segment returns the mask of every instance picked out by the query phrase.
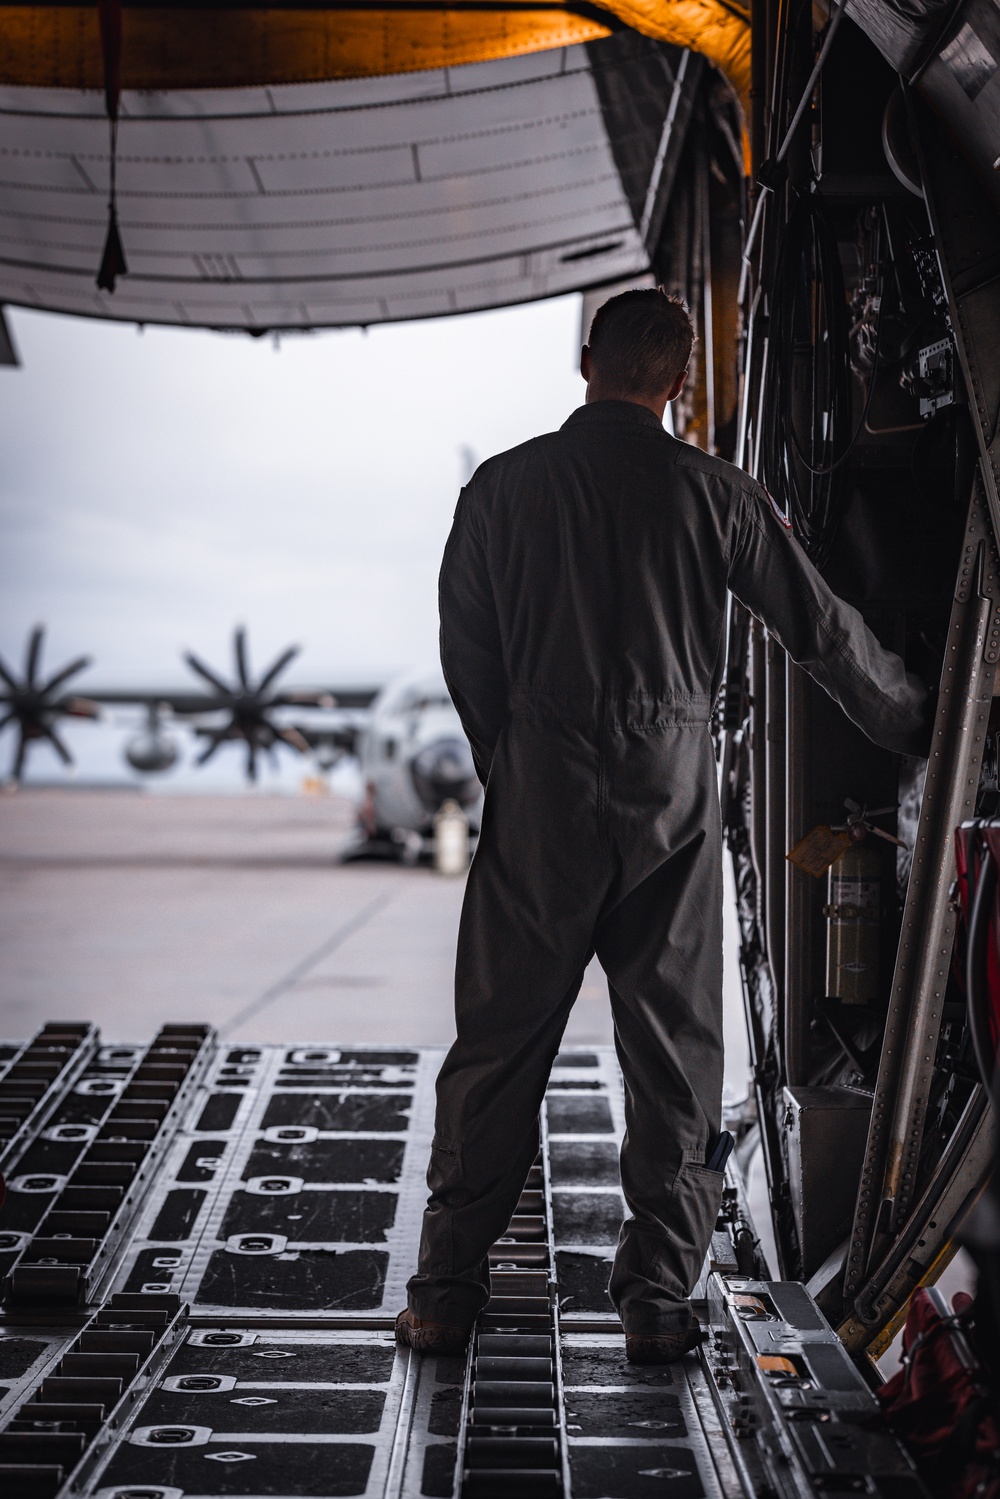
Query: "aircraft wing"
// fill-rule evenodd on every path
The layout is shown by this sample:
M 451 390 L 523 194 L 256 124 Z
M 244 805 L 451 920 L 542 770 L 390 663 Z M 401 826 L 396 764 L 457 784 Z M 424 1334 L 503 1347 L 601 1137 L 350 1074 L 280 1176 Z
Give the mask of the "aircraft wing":
M 73 713 L 72 704 L 81 700 L 109 707 L 123 707 L 134 706 L 168 710 L 178 717 L 192 717 L 217 712 L 227 706 L 224 700 L 209 693 L 175 688 L 156 689 L 152 688 L 98 688 L 59 698 L 55 706 L 61 711 Z M 344 687 L 323 685 L 281 692 L 268 702 L 270 707 L 315 707 L 341 709 L 367 709 L 380 691 L 380 686 L 367 685 Z

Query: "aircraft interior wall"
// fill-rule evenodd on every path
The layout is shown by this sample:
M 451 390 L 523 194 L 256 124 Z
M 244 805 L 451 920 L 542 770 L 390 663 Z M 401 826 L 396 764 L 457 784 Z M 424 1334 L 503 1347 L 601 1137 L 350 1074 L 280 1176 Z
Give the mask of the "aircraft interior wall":
M 996 213 L 975 174 L 975 160 L 857 24 L 836 16 L 815 29 L 804 8 L 759 6 L 754 23 L 770 44 L 756 55 L 754 106 L 755 179 L 745 210 L 732 183 L 727 199 L 748 230 L 745 250 L 729 245 L 717 214 L 701 242 L 718 252 L 687 258 L 687 292 L 699 316 L 703 364 L 712 370 L 712 303 L 739 282 L 739 412 L 732 449 L 721 385 L 702 398 L 708 447 L 743 464 L 761 481 L 832 588 L 857 607 L 876 636 L 940 693 L 929 765 L 882 751 L 864 736 L 737 603 L 732 610 L 727 688 L 719 716 L 726 821 L 738 892 L 743 976 L 757 1103 L 781 1273 L 805 1279 L 855 1357 L 877 1356 L 892 1338 L 914 1286 L 938 1275 L 954 1250 L 952 1231 L 989 1174 L 992 1151 L 961 981 L 952 970 L 951 832 L 963 819 L 996 813 L 997 716 L 993 696 L 998 618 L 995 522 L 996 351 L 984 348 L 998 299 L 986 246 L 1000 243 Z M 810 874 L 786 857 L 813 829 L 844 829 L 853 819 L 869 921 L 820 863 Z M 819 82 L 797 130 L 791 121 L 822 46 Z M 976 295 L 983 324 L 963 316 L 962 295 Z M 719 188 L 720 173 L 710 152 L 701 175 Z M 678 197 L 699 195 L 697 164 Z

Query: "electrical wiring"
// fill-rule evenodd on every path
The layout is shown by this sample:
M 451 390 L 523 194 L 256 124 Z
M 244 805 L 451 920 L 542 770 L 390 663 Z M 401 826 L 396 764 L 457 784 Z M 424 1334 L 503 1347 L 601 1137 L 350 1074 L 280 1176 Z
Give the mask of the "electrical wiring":
M 871 372 L 869 376 L 863 408 L 857 425 L 844 451 L 825 468 L 813 467 L 803 453 L 794 426 L 791 431 L 797 457 L 810 474 L 818 477 L 832 474 L 846 462 L 863 431 L 873 434 L 916 430 L 921 424 L 896 428 L 871 428 L 867 422 L 876 386 L 885 303 L 887 298 L 887 285 L 895 285 L 887 273 L 883 277 L 876 317 L 875 334 Z
M 785 97 L 784 81 L 787 64 L 787 47 L 788 21 L 787 16 L 782 34 L 780 54 L 775 75 L 775 86 L 771 116 L 772 155 L 767 163 L 762 163 L 759 193 L 743 250 L 739 301 L 744 299 L 746 274 L 750 266 L 752 253 L 763 215 L 765 203 L 773 188 L 766 180 L 768 167 L 781 169 L 829 55 L 836 34 L 847 7 L 846 0 L 842 4 L 832 9 L 821 48 L 806 85 L 780 144 L 773 148 L 779 113 L 774 101 Z
M 770 295 L 768 338 L 764 377 L 764 426 L 761 435 L 760 466 L 762 480 L 781 509 L 789 516 L 800 542 L 817 566 L 826 560 L 836 529 L 840 469 L 847 452 L 841 438 L 851 418 L 850 356 L 846 296 L 836 237 L 819 196 L 811 192 L 798 198 L 781 236 Z M 799 429 L 808 427 L 808 440 L 804 443 Z

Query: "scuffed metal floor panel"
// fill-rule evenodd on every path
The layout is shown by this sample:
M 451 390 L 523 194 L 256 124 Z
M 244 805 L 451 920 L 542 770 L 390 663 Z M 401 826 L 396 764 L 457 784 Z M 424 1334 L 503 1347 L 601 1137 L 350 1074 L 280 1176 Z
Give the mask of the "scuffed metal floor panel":
M 767 1482 L 782 1499 L 810 1495 L 832 1435 L 803 1427 L 798 1407 L 836 1423 L 866 1413 L 872 1398 L 851 1375 L 850 1411 L 830 1395 L 852 1373 L 843 1351 L 802 1288 L 739 1279 L 734 1241 L 747 1226 L 738 1185 L 729 1185 L 698 1296 L 711 1295 L 710 1356 L 669 1368 L 630 1368 L 606 1285 L 624 1208 L 616 1159 L 624 1127 L 622 1081 L 611 1049 L 567 1050 L 556 1059 L 543 1108 L 541 1149 L 509 1228 L 490 1252 L 494 1289 L 465 1357 L 421 1357 L 396 1347 L 391 1329 L 416 1259 L 441 1048 L 222 1045 L 189 1027 L 168 1046 L 92 1045 L 79 1064 L 45 1079 L 44 1106 L 27 1108 L 11 1151 L 10 1190 L 0 1221 L 0 1266 L 7 1274 L 0 1326 L 0 1490 L 6 1499 L 436 1499 L 526 1499 L 545 1493 L 567 1499 L 739 1499 Z M 862 1454 L 914 1499 L 922 1493 L 890 1438 L 864 1439 L 825 1464 L 840 1480 Z M 754 1350 L 781 1333 L 782 1383 Z M 787 1448 L 783 1468 L 766 1455 Z
M 124 1499 L 131 1490 L 162 1486 L 186 1494 L 384 1495 L 397 1437 L 408 1362 L 387 1333 L 307 1330 L 295 1327 L 237 1328 L 193 1328 L 135 1409 L 115 1449 L 85 1490 L 107 1499 Z
M 405 1283 L 415 1263 L 433 1118 L 433 1084 L 443 1053 L 440 1049 L 399 1050 L 314 1047 L 230 1048 L 221 1054 L 207 1087 L 178 1134 L 130 1248 L 114 1275 L 114 1289 L 176 1289 L 198 1314 L 289 1318 L 390 1316 L 405 1303 Z
M 639 1499 L 659 1488 L 680 1499 L 723 1499 L 723 1492 L 689 1381 L 687 1366 L 634 1368 L 622 1358 L 621 1336 L 602 1334 L 562 1334 L 563 1389 L 573 1495 L 578 1499 L 600 1499 L 613 1493 L 617 1499 Z

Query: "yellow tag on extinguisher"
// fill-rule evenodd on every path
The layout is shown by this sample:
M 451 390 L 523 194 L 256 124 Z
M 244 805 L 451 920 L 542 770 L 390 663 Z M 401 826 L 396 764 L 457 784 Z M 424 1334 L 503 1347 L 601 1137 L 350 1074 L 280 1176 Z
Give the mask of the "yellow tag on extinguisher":
M 852 843 L 846 831 L 834 832 L 829 825 L 818 825 L 802 838 L 786 855 L 787 860 L 815 878 L 821 878 Z

